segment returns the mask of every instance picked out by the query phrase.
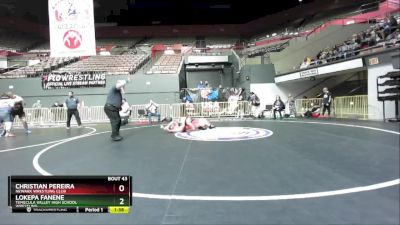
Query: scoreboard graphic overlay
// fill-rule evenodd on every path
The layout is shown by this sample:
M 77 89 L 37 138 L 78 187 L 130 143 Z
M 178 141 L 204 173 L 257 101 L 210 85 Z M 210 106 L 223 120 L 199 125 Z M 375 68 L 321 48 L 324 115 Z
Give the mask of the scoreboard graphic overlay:
M 8 176 L 8 190 L 9 194 L 8 203 L 13 213 L 107 213 L 120 214 L 129 213 L 132 202 L 132 176 Z

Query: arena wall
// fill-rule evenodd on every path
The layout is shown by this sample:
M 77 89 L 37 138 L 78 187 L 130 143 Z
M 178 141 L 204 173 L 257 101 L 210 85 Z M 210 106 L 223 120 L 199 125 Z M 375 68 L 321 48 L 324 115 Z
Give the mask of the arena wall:
M 109 75 L 107 78 L 106 88 L 85 88 L 69 89 L 43 90 L 41 84 L 41 78 L 0 79 L 0 89 L 3 93 L 8 90 L 10 85 L 13 86 L 13 92 L 24 97 L 27 106 L 31 106 L 38 99 L 40 99 L 43 107 L 47 107 L 56 101 L 64 102 L 68 91 L 71 90 L 83 101 L 86 106 L 94 106 L 103 105 L 105 102 L 107 94 L 111 86 L 119 79 L 126 79 L 127 75 Z M 178 75 L 145 75 L 141 72 L 131 76 L 133 82 L 126 86 L 126 92 L 125 96 L 130 104 L 141 104 L 146 103 L 151 99 L 154 101 L 162 103 L 173 103 L 179 101 L 179 82 Z

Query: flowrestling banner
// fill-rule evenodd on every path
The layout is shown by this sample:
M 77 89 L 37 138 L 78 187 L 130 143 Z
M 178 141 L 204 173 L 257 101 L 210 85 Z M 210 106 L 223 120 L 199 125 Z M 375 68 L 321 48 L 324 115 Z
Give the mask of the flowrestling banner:
M 85 56 L 96 55 L 95 30 L 94 19 L 93 0 L 48 0 L 49 20 L 51 57 Z
M 63 73 L 50 73 L 42 76 L 42 88 L 45 90 L 55 89 L 78 88 L 106 87 L 106 73 L 81 73 L 77 74 Z

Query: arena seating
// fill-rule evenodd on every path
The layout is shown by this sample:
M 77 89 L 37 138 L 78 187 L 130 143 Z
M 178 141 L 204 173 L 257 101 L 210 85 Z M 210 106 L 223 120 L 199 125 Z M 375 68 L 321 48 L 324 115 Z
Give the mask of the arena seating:
M 33 36 L 18 32 L 5 30 L 4 29 L 0 29 L 0 50 L 16 51 L 21 52 L 21 51 L 25 51 L 32 46 L 41 41 L 41 39 Z
M 64 66 L 74 62 L 78 60 L 78 58 L 68 57 L 54 57 L 52 58 L 46 57 L 43 61 L 37 64 L 20 68 L 15 70 L 10 71 L 0 75 L 0 78 L 14 78 L 33 77 L 40 76 L 41 74 L 45 72 L 49 72 L 58 68 L 62 66 Z
M 96 39 L 96 45 L 97 47 L 101 47 L 110 45 L 121 46 L 129 47 L 133 45 L 141 39 L 139 38 L 107 38 L 105 39 Z
M 263 55 L 270 52 L 277 52 L 281 51 L 286 48 L 289 44 L 289 41 L 285 40 L 278 42 L 274 42 L 274 43 L 261 46 L 258 46 L 245 49 L 245 50 L 241 53 L 246 54 L 250 57 L 259 56 L 259 55 Z
M 306 60 L 301 64 L 300 68 L 306 68 L 310 66 L 322 64 L 358 55 L 369 53 L 369 49 L 373 49 L 373 51 L 376 51 L 376 48 L 382 47 L 383 48 L 400 45 L 400 33 L 399 31 L 400 17 L 392 18 L 391 22 L 385 21 L 383 20 L 376 24 L 371 26 L 366 30 L 358 34 L 355 34 L 346 41 L 331 47 L 328 47 L 322 50 L 314 57 L 310 60 Z
M 57 72 L 93 72 L 100 71 L 104 72 L 113 73 L 123 74 L 128 73 L 126 74 L 131 74 L 135 72 L 149 60 L 149 56 L 141 54 L 135 55 L 131 55 L 122 55 L 100 56 L 94 56 L 83 59 L 77 62 L 64 67 L 57 70 Z
M 206 40 L 206 47 L 209 48 L 230 48 L 234 46 L 237 42 L 239 39 L 240 38 L 232 37 L 206 37 L 205 42 Z
M 145 41 L 141 44 L 146 44 L 150 45 L 159 44 L 171 45 L 176 44 L 190 45 L 194 45 L 196 41 L 194 37 L 177 37 L 175 38 L 152 38 Z
M 46 52 L 50 52 L 50 44 L 47 40 L 46 42 L 41 43 L 34 47 L 30 50 L 28 51 L 31 53 Z
M 182 55 L 178 54 L 174 55 L 162 55 L 151 68 L 147 73 L 148 74 L 174 74 L 178 73 L 178 70 L 182 60 Z
M 141 39 L 139 38 L 105 38 L 101 39 L 97 39 L 96 42 L 96 46 L 100 48 L 103 47 L 108 46 L 112 46 L 129 47 L 133 45 Z M 50 44 L 47 40 L 46 42 L 41 43 L 31 49 L 29 52 L 49 52 L 50 50 Z

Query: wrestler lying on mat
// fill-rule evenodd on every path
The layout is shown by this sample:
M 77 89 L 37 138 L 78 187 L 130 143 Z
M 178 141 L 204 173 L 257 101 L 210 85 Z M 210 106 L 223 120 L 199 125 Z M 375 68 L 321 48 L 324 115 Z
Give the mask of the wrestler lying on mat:
M 207 119 L 201 118 L 196 118 L 194 119 L 190 117 L 181 117 L 180 119 L 174 120 L 167 125 L 165 126 L 159 126 L 164 130 L 170 132 L 186 132 L 190 131 L 199 130 L 211 129 L 215 127 L 215 126 L 210 123 Z

